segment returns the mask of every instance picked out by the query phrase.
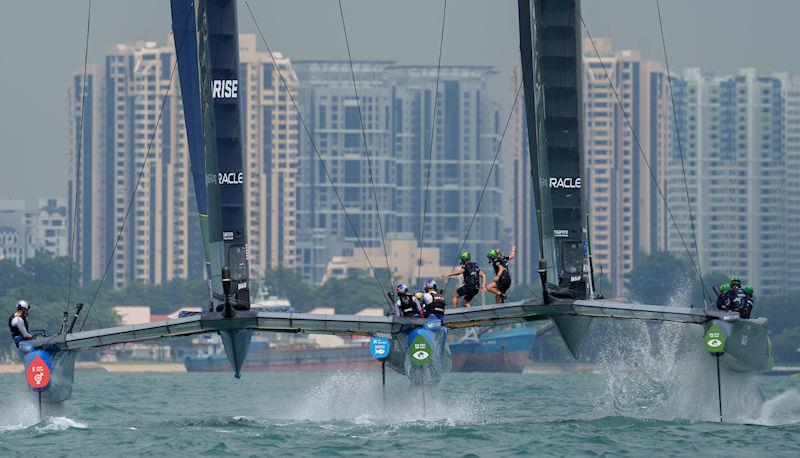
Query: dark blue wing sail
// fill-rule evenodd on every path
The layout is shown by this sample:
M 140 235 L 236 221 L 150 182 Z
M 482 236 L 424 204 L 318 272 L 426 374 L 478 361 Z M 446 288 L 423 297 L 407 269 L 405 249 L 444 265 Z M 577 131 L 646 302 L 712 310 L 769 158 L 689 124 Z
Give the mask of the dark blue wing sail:
M 178 51 L 178 61 L 184 111 L 193 177 L 202 232 L 207 273 L 210 280 L 212 305 L 219 305 L 225 302 L 221 279 L 222 268 L 227 266 L 231 273 L 231 302 L 236 310 L 249 310 L 249 279 L 245 217 L 243 156 L 239 82 L 239 57 L 236 6 L 235 0 L 171 0 L 171 5 L 175 45 Z

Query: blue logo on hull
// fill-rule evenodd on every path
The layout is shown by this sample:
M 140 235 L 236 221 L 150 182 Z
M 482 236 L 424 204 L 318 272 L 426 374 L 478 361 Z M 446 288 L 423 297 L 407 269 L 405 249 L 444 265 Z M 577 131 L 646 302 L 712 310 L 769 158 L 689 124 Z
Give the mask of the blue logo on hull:
M 380 359 L 384 359 L 389 356 L 391 347 L 391 343 L 388 339 L 379 337 L 373 337 L 370 342 L 370 351 L 373 358 Z

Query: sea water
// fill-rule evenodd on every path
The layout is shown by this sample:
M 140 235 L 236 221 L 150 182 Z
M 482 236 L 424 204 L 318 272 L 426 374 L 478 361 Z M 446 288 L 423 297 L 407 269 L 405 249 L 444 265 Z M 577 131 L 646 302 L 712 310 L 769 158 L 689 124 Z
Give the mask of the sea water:
M 245 373 L 240 381 L 227 373 L 122 373 L 76 372 L 74 394 L 67 403 L 46 407 L 40 419 L 34 398 L 26 390 L 23 374 L 0 374 L 5 404 L 0 411 L 0 457 L 33 453 L 37 456 L 240 455 L 248 456 L 369 455 L 611 455 L 800 456 L 800 378 L 745 375 L 721 369 L 721 384 L 717 384 L 716 360 L 702 349 L 702 329 L 674 324 L 653 325 L 641 322 L 595 321 L 583 348 L 599 362 L 596 374 L 480 374 L 448 373 L 437 388 L 411 387 L 406 378 L 389 371 L 384 394 L 377 361 L 372 371 L 343 370 L 335 373 Z M 722 424 L 720 420 L 720 392 L 722 396 Z
M 595 374 L 447 374 L 437 389 L 411 388 L 405 378 L 389 372 L 384 405 L 379 371 L 344 371 L 336 373 L 245 373 L 240 381 L 225 373 L 122 373 L 76 372 L 76 387 L 71 399 L 62 405 L 48 407 L 39 420 L 34 399 L 25 391 L 22 374 L 0 374 L 5 403 L 0 413 L 0 456 L 138 456 L 142 455 L 183 456 L 199 454 L 256 456 L 319 455 L 480 455 L 704 455 L 708 456 L 769 455 L 797 456 L 800 452 L 800 379 L 788 377 L 752 377 L 765 398 L 752 413 L 729 412 L 730 421 L 720 424 L 714 415 L 719 403 L 714 396 L 664 388 L 675 385 L 657 380 L 666 372 L 655 372 L 644 378 L 619 365 L 607 365 Z M 692 402 L 680 402 L 684 396 Z

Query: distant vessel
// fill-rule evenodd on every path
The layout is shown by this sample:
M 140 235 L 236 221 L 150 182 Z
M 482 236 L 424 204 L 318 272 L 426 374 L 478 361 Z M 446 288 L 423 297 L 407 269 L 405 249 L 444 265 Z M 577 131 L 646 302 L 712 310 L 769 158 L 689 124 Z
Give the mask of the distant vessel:
M 311 342 L 283 345 L 270 342 L 253 340 L 250 355 L 243 367 L 243 371 L 247 372 L 270 371 L 333 371 L 350 368 L 379 368 L 380 364 L 371 357 L 368 341 L 341 347 L 320 347 Z M 227 358 L 220 345 L 219 352 L 210 354 L 186 357 L 184 363 L 188 372 L 218 372 L 229 371 L 230 366 Z
M 493 329 L 487 332 L 477 333 L 471 328 L 462 338 L 450 343 L 453 362 L 452 370 L 456 372 L 504 372 L 521 373 L 528 362 L 535 340 L 540 331 L 535 328 L 527 326 L 520 326 L 507 329 Z

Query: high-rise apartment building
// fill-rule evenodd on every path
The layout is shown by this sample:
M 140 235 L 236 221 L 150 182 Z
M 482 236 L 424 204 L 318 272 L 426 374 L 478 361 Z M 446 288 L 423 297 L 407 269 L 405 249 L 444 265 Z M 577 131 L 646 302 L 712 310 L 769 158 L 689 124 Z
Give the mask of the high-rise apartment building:
M 81 74 L 75 77 L 69 89 L 70 174 L 68 200 L 73 206 L 75 191 L 79 196 L 78 203 L 76 260 L 81 267 L 84 282 L 102 275 L 118 234 L 127 213 L 128 218 L 113 257 L 109 273 L 115 287 L 131 282 L 155 283 L 188 275 L 190 174 L 177 77 L 170 83 L 174 62 L 174 50 L 170 45 L 160 46 L 153 42 L 131 44 L 118 44 L 105 58 L 105 66 L 94 66 L 88 75 L 81 155 L 80 181 L 76 182 L 74 171 L 77 165 L 82 87 Z M 128 214 L 128 205 L 137 182 L 139 186 Z
M 588 217 L 595 279 L 609 285 L 613 291 L 603 290 L 603 294 L 622 293 L 624 286 L 624 276 L 633 269 L 637 258 L 666 247 L 665 208 L 655 183 L 663 188 L 666 177 L 666 164 L 673 130 L 666 76 L 658 63 L 643 60 L 638 52 L 626 50 L 613 50 L 609 39 L 595 38 L 599 59 L 591 43 L 584 40 L 583 56 L 584 167 Z M 509 133 L 511 140 L 508 163 L 513 199 L 505 199 L 509 208 L 505 213 L 514 215 L 512 235 L 521 253 L 539 253 L 524 109 L 521 99 L 513 115 Z M 538 281 L 536 257 L 530 255 L 515 263 L 524 282 Z M 516 92 L 520 76 L 518 67 L 513 73 L 512 86 Z M 634 127 L 642 152 L 637 144 L 628 121 Z M 622 108 L 614 95 L 611 83 L 622 101 Z
M 276 69 L 269 53 L 256 51 L 256 35 L 240 35 L 240 94 L 243 112 L 246 196 L 249 257 L 251 276 L 258 277 L 271 268 L 284 267 L 292 269 L 296 267 L 297 219 L 297 187 L 299 140 L 300 130 L 297 115 L 280 77 L 284 77 L 287 86 L 294 92 L 297 88 L 297 77 L 288 58 L 277 52 L 273 54 L 281 72 Z
M 359 240 L 366 247 L 380 246 L 382 241 L 373 192 L 373 182 L 377 197 L 384 237 L 394 228 L 395 212 L 394 208 L 396 159 L 392 146 L 391 88 L 383 76 L 391 61 L 357 61 L 352 64 L 358 86 L 359 101 L 355 97 L 349 61 L 297 61 L 295 67 L 300 83 L 300 104 L 314 141 L 303 131 L 301 137 L 301 149 L 298 211 L 300 236 L 298 265 L 305 279 L 317 283 L 322 281 L 328 262 L 335 256 L 361 254 Z M 371 260 L 381 279 L 387 275 L 385 260 Z M 344 204 L 349 220 L 342 209 L 340 198 Z M 326 172 L 336 187 L 334 192 Z M 365 151 L 364 135 L 369 158 Z M 363 118 L 364 132 L 360 126 Z
M 306 280 L 320 282 L 324 278 L 326 266 L 334 256 L 360 255 L 359 238 L 366 248 L 383 244 L 375 203 L 374 186 L 380 210 L 384 239 L 398 233 L 409 233 L 421 241 L 423 220 L 425 224 L 424 247 L 439 247 L 445 259 L 455 259 L 464 240 L 494 156 L 498 129 L 497 111 L 486 93 L 487 77 L 493 72 L 487 67 L 445 67 L 441 69 L 438 103 L 436 99 L 436 66 L 394 66 L 388 61 L 354 62 L 365 133 L 362 129 L 348 61 L 308 61 L 294 63 L 300 82 L 301 105 L 313 136 L 313 145 L 303 131 L 298 204 L 300 235 L 298 264 Z M 497 246 L 501 232 L 500 167 L 494 173 L 467 241 L 467 249 L 484 250 Z M 348 221 L 328 180 L 317 152 L 323 160 L 349 215 Z M 386 274 L 385 259 L 372 259 L 372 265 L 383 279 Z M 431 155 L 429 195 L 426 212 L 425 195 L 429 151 Z M 369 161 L 364 151 L 364 134 L 370 154 Z M 431 145 L 431 128 L 435 132 Z M 436 121 L 433 125 L 435 101 Z
M 785 252 L 786 263 L 785 268 L 786 276 L 784 284 L 786 291 L 794 293 L 800 291 L 800 285 L 796 282 L 794 277 L 795 273 L 800 272 L 800 76 L 796 76 L 792 79 L 783 74 L 781 80 L 783 91 L 784 118 L 783 123 L 783 137 L 785 157 L 785 183 L 784 187 L 785 193 Z
M 613 51 L 610 40 L 601 38 L 595 40 L 600 59 L 589 42 L 584 43 L 584 69 L 585 174 L 587 186 L 590 236 L 595 276 L 604 275 L 610 283 L 614 292 L 621 293 L 625 274 L 633 270 L 637 258 L 665 248 L 666 238 L 663 201 L 657 190 L 657 184 L 663 188 L 666 175 L 666 162 L 670 139 L 672 117 L 670 113 L 666 76 L 658 63 L 643 60 L 638 52 L 627 50 Z M 608 80 L 610 79 L 621 101 L 620 105 Z
M 491 169 L 502 127 L 497 106 L 487 92 L 488 78 L 495 73 L 491 67 L 477 66 L 443 66 L 440 73 L 438 103 L 436 99 L 437 66 L 394 66 L 387 70 L 393 93 L 394 154 L 397 158 L 397 196 L 394 209 L 398 214 L 398 232 L 412 233 L 422 241 L 424 223 L 423 257 L 425 247 L 439 248 L 443 263 L 456 263 L 461 244 L 479 260 L 489 248 L 497 248 L 503 234 L 503 207 L 501 195 L 501 184 L 504 171 L 499 163 Z M 425 201 L 426 187 L 428 191 L 427 205 Z
M 88 73 L 79 176 L 76 183 L 82 85 L 81 73 L 74 77 L 68 90 L 69 172 L 68 196 L 72 220 L 74 196 L 78 193 L 76 260 L 80 265 L 84 282 L 102 276 L 138 180 L 139 184 L 108 274 L 116 287 L 135 282 L 155 283 L 202 274 L 202 250 L 193 192 L 187 143 L 177 75 L 170 80 L 176 58 L 171 39 L 164 47 L 152 42 L 118 45 L 107 55 L 103 66 L 92 65 Z M 292 265 L 294 253 L 294 169 L 297 155 L 295 118 L 268 54 L 255 52 L 255 36 L 243 36 L 241 40 L 242 92 L 244 117 L 246 185 L 249 233 L 252 249 L 251 265 L 257 272 L 274 265 Z M 290 84 L 294 81 L 290 62 L 280 54 L 275 56 Z
M 514 109 L 504 143 L 502 158 L 504 177 L 501 184 L 504 197 L 502 201 L 504 207 L 503 214 L 508 216 L 504 219 L 505 229 L 511 242 L 516 243 L 517 251 L 523 256 L 518 256 L 513 263 L 514 273 L 521 283 L 539 283 L 538 266 L 539 256 L 538 233 L 531 166 L 524 101 L 524 89 L 520 89 L 518 99 Z M 522 77 L 520 67 L 516 65 L 512 72 L 511 85 L 514 95 L 520 86 Z
M 19 266 L 23 265 L 27 260 L 39 254 L 48 254 L 54 256 L 68 256 L 67 209 L 63 198 L 40 198 L 35 209 L 26 208 L 25 200 L 0 200 L 0 259 L 11 259 Z
M 786 158 L 784 154 L 784 120 L 783 87 L 779 78 L 758 76 L 753 68 L 741 70 L 737 76 L 706 77 L 697 69 L 686 69 L 683 78 L 673 82 L 678 110 L 678 120 L 692 212 L 695 219 L 700 265 L 704 273 L 715 272 L 738 275 L 767 295 L 785 291 L 786 258 L 785 249 Z M 677 142 L 674 142 L 669 162 L 667 194 L 670 205 L 684 238 L 692 251 L 691 229 Z M 670 251 L 686 252 L 676 229 L 668 225 L 668 246 Z
M 55 256 L 66 256 L 69 254 L 68 245 L 69 241 L 67 224 L 68 220 L 67 215 L 67 206 L 64 198 L 42 198 L 38 200 L 38 210 L 35 214 L 35 219 L 33 229 L 33 243 L 37 252 L 43 252 Z

